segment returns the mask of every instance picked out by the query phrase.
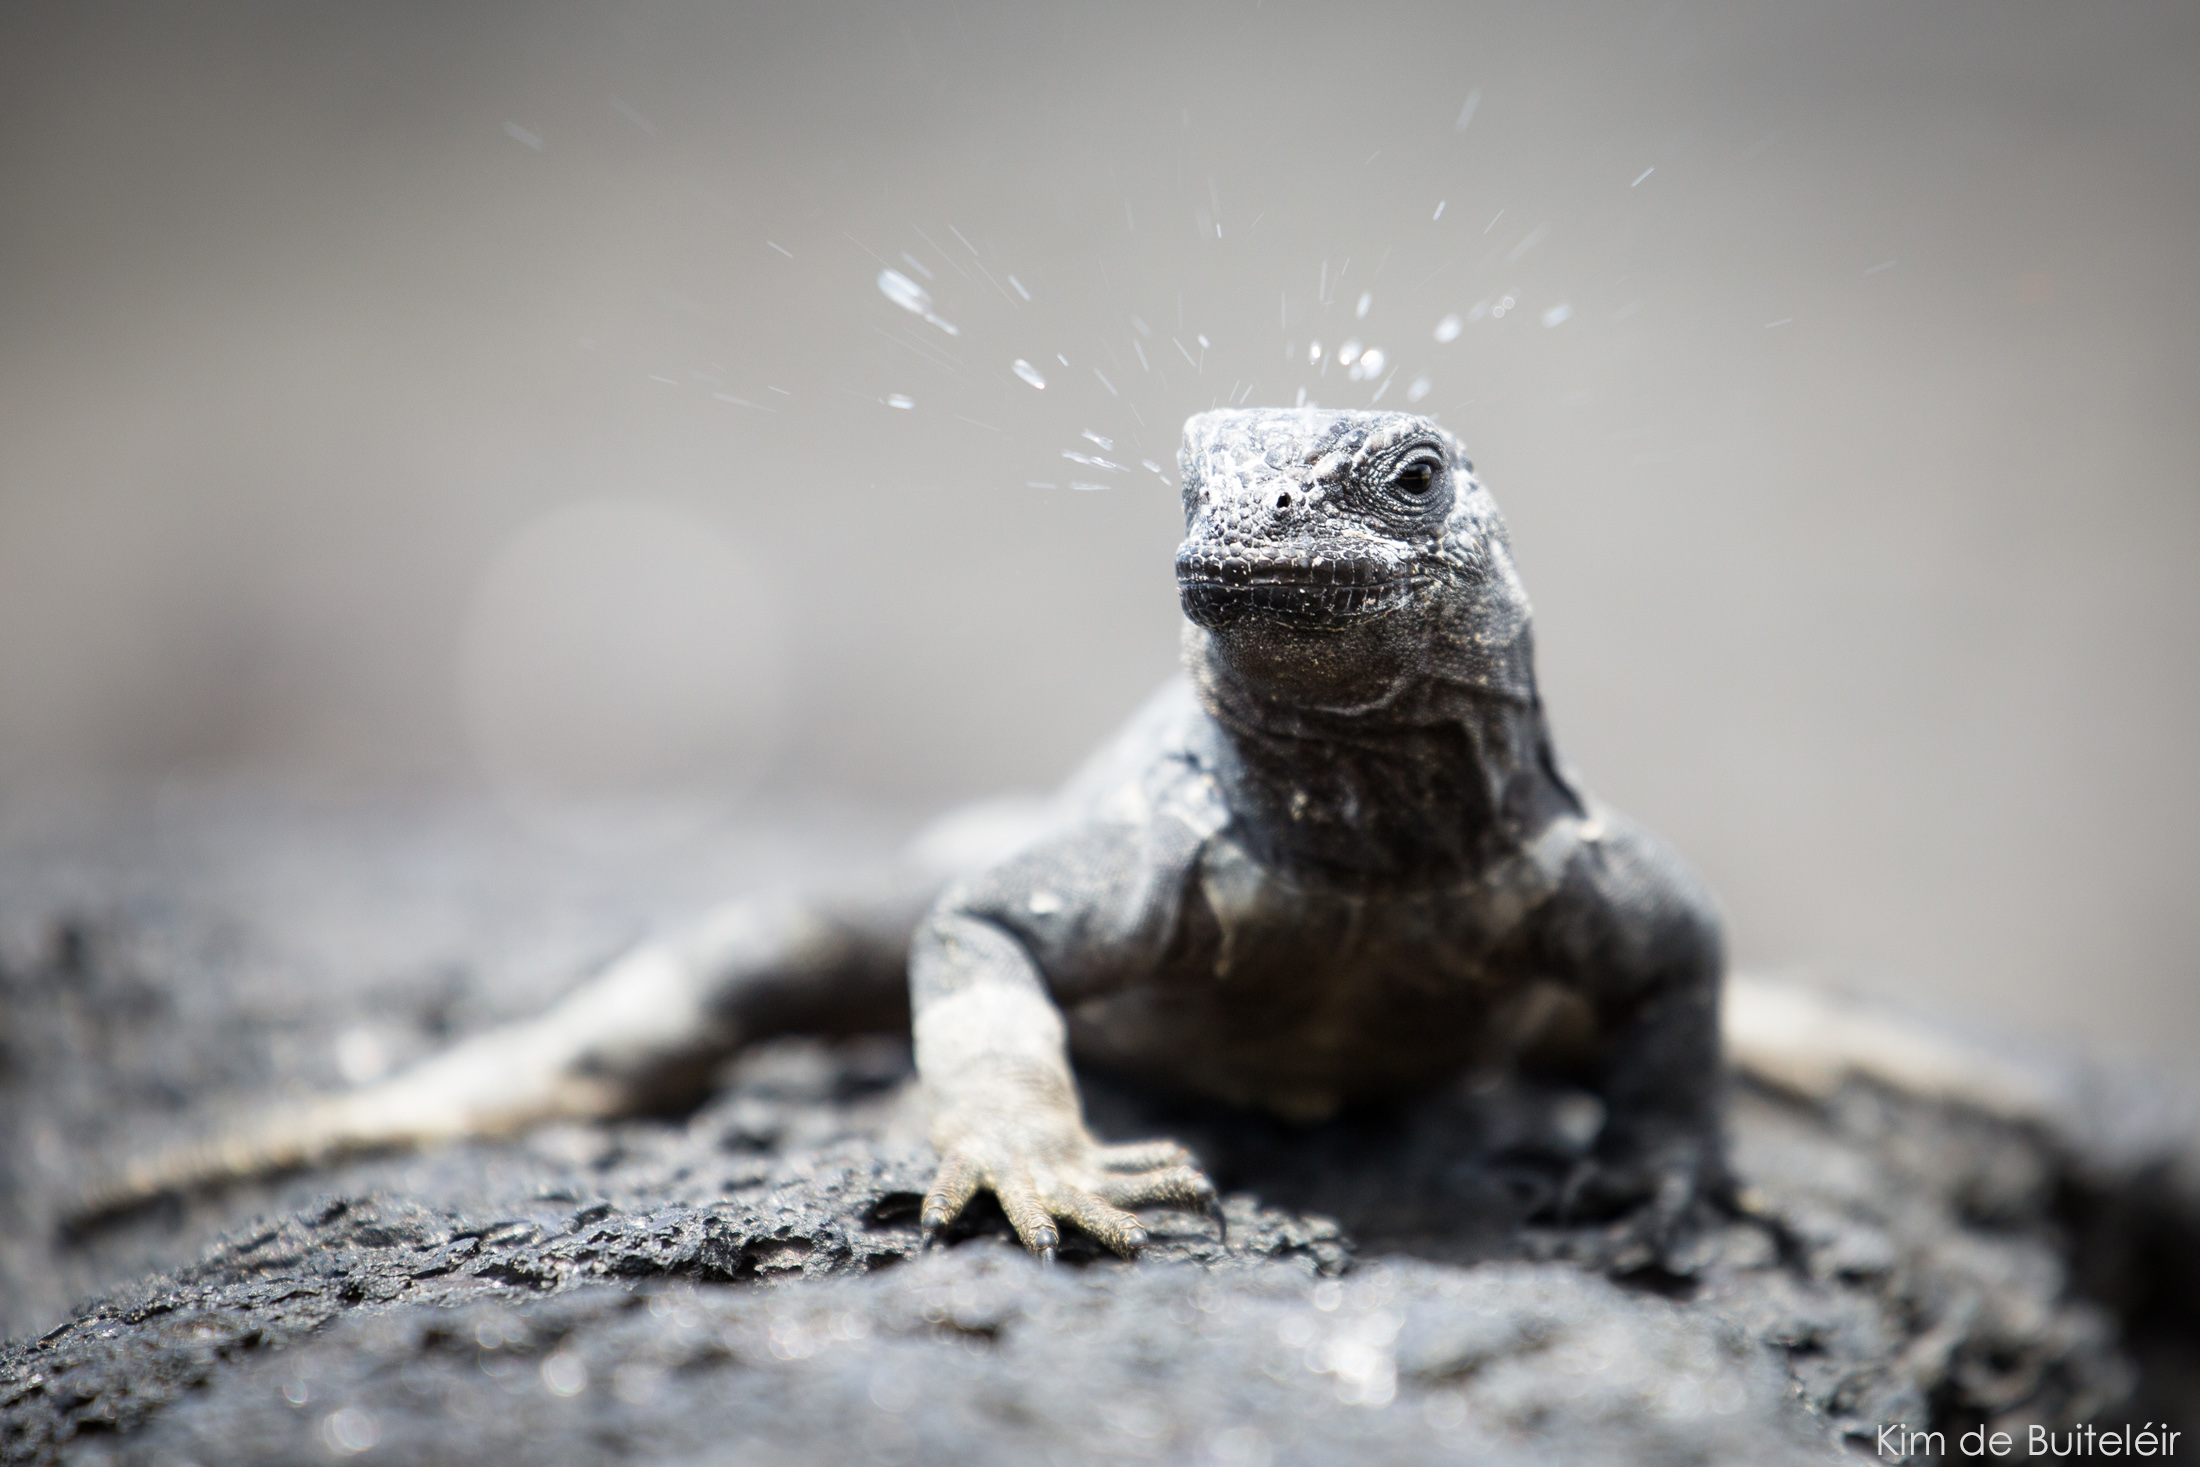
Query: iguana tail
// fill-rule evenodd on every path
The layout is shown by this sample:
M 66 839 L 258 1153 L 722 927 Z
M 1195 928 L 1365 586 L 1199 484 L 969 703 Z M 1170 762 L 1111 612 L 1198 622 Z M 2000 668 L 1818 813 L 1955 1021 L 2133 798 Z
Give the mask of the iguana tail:
M 1728 975 L 1722 1008 L 1723 1035 L 1730 1064 L 1755 1080 L 1812 1100 L 1830 1099 L 1850 1077 L 1865 1078 L 1912 1095 L 1967 1106 L 2014 1122 L 2038 1122 L 2067 1112 L 2069 1077 L 2043 1065 L 2032 1065 L 1893 1011 L 1801 984 L 1742 974 Z
M 81 1193 L 66 1219 L 77 1227 L 169 1195 L 325 1162 L 340 1155 L 470 1137 L 507 1135 L 550 1120 L 602 1118 L 695 1103 L 716 1064 L 743 1042 L 788 1033 L 907 1032 L 906 971 L 909 934 L 940 885 L 936 872 L 897 867 L 854 882 L 830 900 L 786 894 L 751 897 L 727 904 L 683 937 L 634 949 L 539 1016 L 485 1031 L 386 1080 L 344 1093 L 274 1108 L 203 1138 L 124 1163 Z

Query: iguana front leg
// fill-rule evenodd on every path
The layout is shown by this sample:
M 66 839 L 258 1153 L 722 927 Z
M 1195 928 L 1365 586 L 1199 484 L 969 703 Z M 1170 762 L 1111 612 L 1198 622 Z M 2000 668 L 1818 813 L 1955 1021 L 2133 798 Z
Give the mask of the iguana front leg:
M 932 1235 L 953 1222 L 980 1189 L 994 1193 L 1023 1244 L 1049 1262 L 1059 1245 L 1058 1223 L 1068 1220 L 1119 1254 L 1134 1255 L 1149 1241 L 1145 1228 L 1129 1208 L 1150 1203 L 1212 1208 L 1215 1191 L 1182 1147 L 1166 1140 L 1126 1146 L 1103 1146 L 1086 1129 L 1067 1054 L 1065 1025 L 1029 952 L 1015 936 L 990 920 L 949 908 L 921 927 L 912 953 L 915 1058 L 931 1114 L 931 1136 L 942 1162 L 923 1204 L 922 1225 Z

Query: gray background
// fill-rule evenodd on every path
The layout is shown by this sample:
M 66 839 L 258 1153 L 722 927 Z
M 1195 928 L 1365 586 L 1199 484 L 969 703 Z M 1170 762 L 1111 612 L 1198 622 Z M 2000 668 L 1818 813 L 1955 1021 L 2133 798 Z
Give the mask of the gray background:
M 2160 1052 L 2199 1040 L 2193 562 L 2200 512 L 2200 8 L 1989 3 L 1030 6 L 920 0 L 892 6 L 10 6 L 0 13 L 0 784 L 11 801 L 205 781 L 488 799 L 551 840 L 559 801 L 640 795 L 728 822 L 772 799 L 830 798 L 899 813 L 1056 777 L 1174 665 L 1173 498 L 1173 425 L 1222 397 L 1361 405 L 1382 385 L 1307 366 L 1308 342 L 1370 341 L 1467 441 L 1512 521 L 1560 736 L 1601 793 L 1673 837 L 1723 893 L 1741 957 Z M 897 308 L 874 284 L 887 265 L 923 283 L 956 336 Z M 1511 296 L 1516 305 L 1439 345 L 1436 321 Z

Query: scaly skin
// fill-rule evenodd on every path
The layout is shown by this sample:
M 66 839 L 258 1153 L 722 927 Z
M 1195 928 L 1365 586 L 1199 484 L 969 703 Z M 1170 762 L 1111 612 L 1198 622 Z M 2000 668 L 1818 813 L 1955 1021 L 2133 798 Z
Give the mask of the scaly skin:
M 1721 937 L 1708 897 L 1674 855 L 1583 793 L 1555 753 L 1534 684 L 1528 610 L 1497 512 L 1454 438 L 1426 419 L 1393 413 L 1232 410 L 1192 418 L 1181 457 L 1188 534 L 1177 556 L 1190 685 L 1161 696 L 1077 792 L 1075 815 L 1007 861 L 954 884 L 917 931 L 910 964 L 917 1056 L 943 1164 L 924 1208 L 927 1227 L 944 1227 L 980 1187 L 993 1190 L 1026 1246 L 1049 1253 L 1065 1220 L 1128 1253 L 1144 1238 L 1122 1206 L 1211 1195 L 1182 1159 L 1132 1173 L 1083 1127 L 1070 1062 L 1303 1120 L 1505 1062 L 1555 1010 L 1573 1014 L 1607 1118 L 1594 1160 L 1568 1186 L 1569 1207 L 1604 1209 L 1648 1198 L 1664 1221 L 1724 1180 L 1718 1130 Z
M 1081 1119 L 1072 1061 L 1160 1087 L 1305 1120 L 1509 1063 L 1521 1050 L 1567 1036 L 1606 1110 L 1601 1136 L 1564 1195 L 1567 1208 L 1606 1211 L 1648 1199 L 1658 1226 L 1725 1181 L 1718 1136 L 1720 928 L 1700 884 L 1652 837 L 1592 801 L 1555 753 L 1534 683 L 1529 613 L 1498 514 L 1455 439 L 1428 420 L 1397 413 L 1229 410 L 1190 419 L 1181 456 L 1187 533 L 1178 556 L 1188 678 L 1165 690 L 1040 813 L 964 820 L 898 867 L 837 893 L 764 895 L 734 902 L 685 936 L 639 949 L 541 1016 L 485 1034 L 403 1075 L 131 1166 L 84 1200 L 85 1217 L 173 1190 L 376 1147 L 511 1130 L 554 1117 L 604 1116 L 693 1095 L 717 1056 L 767 1035 L 912 1026 L 941 1166 L 922 1213 L 934 1233 L 990 1189 L 1029 1248 L 1050 1256 L 1065 1222 L 1128 1254 L 1146 1241 L 1133 1207 L 1212 1204 L 1213 1189 L 1174 1142 L 1101 1146 Z

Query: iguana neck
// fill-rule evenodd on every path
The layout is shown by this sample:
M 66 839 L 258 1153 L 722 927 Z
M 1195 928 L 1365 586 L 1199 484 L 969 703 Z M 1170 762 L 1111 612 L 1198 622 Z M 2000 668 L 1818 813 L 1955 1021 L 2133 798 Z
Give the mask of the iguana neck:
M 1405 681 L 1379 703 L 1346 709 L 1313 707 L 1277 688 L 1257 686 L 1237 675 L 1203 638 L 1187 648 L 1191 679 L 1218 735 L 1208 757 L 1252 855 L 1277 869 L 1357 883 L 1416 886 L 1456 880 L 1522 848 L 1558 814 L 1584 814 L 1580 799 L 1559 774 L 1540 698 L 1423 677 Z

